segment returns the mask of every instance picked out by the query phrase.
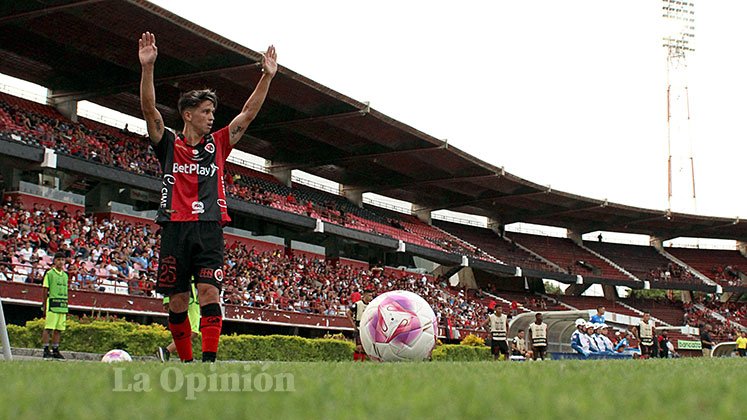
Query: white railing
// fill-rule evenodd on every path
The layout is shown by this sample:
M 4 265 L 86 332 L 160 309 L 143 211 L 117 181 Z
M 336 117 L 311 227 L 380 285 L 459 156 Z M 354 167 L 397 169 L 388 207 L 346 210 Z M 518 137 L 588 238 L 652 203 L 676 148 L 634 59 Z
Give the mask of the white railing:
M 270 173 L 265 166 L 248 160 L 229 155 L 227 161 L 241 166 L 247 167 L 254 170 L 264 173 Z
M 39 103 L 43 104 L 47 104 L 47 98 L 44 96 L 26 91 L 17 87 L 5 84 L 0 83 L 0 91 L 15 96 L 30 100 Z
M 473 226 L 486 228 L 488 224 L 473 220 L 443 215 L 441 214 L 433 213 L 431 217 L 434 219 L 450 222 L 466 225 L 470 225 Z
M 410 215 L 412 214 L 411 210 L 381 201 L 368 198 L 369 197 L 364 197 L 362 201 L 367 204 L 382 208 L 392 210 L 401 213 L 405 214 Z
M 84 109 L 79 109 L 77 113 L 78 116 L 93 120 L 116 128 L 123 129 L 127 124 L 128 131 L 136 134 L 143 135 L 147 134 L 147 130 L 146 126 L 136 125 L 94 112 Z
M 111 212 L 118 213 L 131 216 L 145 219 L 154 220 L 158 211 L 154 211 L 156 210 L 140 211 L 135 210 L 132 206 L 116 202 L 110 202 L 110 206 Z
M 19 181 L 19 192 L 26 193 L 40 197 L 51 199 L 57 201 L 68 203 L 81 206 L 85 206 L 85 197 L 81 195 L 54 189 L 47 187 L 29 183 L 24 181 Z
M 315 189 L 324 191 L 336 195 L 340 195 L 339 189 L 308 179 L 302 178 L 298 176 L 294 175 L 292 177 L 292 181 Z

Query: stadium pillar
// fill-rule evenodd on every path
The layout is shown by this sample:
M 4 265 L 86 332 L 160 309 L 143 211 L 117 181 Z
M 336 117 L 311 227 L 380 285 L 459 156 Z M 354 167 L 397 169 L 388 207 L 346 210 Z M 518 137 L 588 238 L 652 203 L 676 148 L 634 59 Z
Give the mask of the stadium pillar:
M 663 246 L 663 239 L 658 237 L 654 237 L 652 236 L 649 241 L 651 246 L 653 247 L 658 251 L 663 251 L 664 247 Z
M 618 296 L 617 295 L 617 291 L 615 286 L 611 285 L 602 285 L 603 292 L 604 298 L 610 301 L 616 301 Z
M 432 209 L 413 206 L 413 214 L 420 220 L 428 225 L 432 225 Z
M 21 176 L 22 170 L 8 166 L 2 166 L 2 174 L 4 182 L 3 184 L 5 191 L 17 191 L 19 188 L 19 184 L 21 180 Z
M 497 219 L 492 217 L 488 217 L 487 220 L 487 227 L 495 233 L 500 236 L 503 237 L 505 233 L 505 227 L 501 222 L 501 221 Z
M 101 183 L 88 192 L 85 197 L 86 211 L 94 214 L 107 213 L 107 214 L 111 212 L 111 201 L 117 201 L 119 194 L 119 189 L 112 185 Z
M 74 122 L 78 122 L 77 111 L 78 101 L 67 97 L 55 98 L 54 91 L 47 89 L 47 103 L 50 105 L 55 107 L 61 114 L 69 119 Z
M 278 180 L 284 185 L 291 188 L 292 182 L 292 169 L 285 167 L 274 167 L 271 165 L 269 165 L 269 173 Z
M 567 231 L 567 237 L 573 241 L 576 245 L 582 246 L 583 244 L 582 236 L 579 232 L 569 229 Z
M 348 186 L 340 184 L 339 190 L 341 195 L 354 204 L 361 208 L 363 207 L 363 197 L 364 189 L 357 187 Z
M 584 283 L 582 284 L 572 284 L 567 288 L 566 289 L 564 293 L 567 295 L 574 296 L 580 296 L 592 285 L 588 283 Z
M 746 257 L 747 257 L 747 242 L 739 241 L 737 241 L 736 245 L 737 249 L 740 253 L 742 255 Z

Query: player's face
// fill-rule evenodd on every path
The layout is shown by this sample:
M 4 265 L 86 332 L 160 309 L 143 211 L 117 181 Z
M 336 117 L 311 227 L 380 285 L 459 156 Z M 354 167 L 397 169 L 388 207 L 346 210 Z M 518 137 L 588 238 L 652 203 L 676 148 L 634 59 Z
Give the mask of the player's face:
M 54 260 L 54 265 L 58 270 L 63 268 L 65 260 L 64 258 L 57 258 L 55 259 Z
M 193 127 L 198 134 L 205 135 L 210 133 L 214 120 L 215 107 L 211 101 L 206 100 L 196 107 L 185 111 L 183 116 L 185 121 Z

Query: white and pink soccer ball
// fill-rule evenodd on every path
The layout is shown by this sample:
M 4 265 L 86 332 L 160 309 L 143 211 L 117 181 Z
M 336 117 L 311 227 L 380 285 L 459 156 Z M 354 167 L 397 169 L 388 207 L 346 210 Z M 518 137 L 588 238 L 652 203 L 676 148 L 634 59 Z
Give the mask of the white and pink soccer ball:
M 124 350 L 115 349 L 109 351 L 103 356 L 101 361 L 107 363 L 127 362 L 131 362 L 132 360 L 131 356 Z
M 435 345 L 437 337 L 437 321 L 434 311 L 423 298 L 412 292 L 399 290 L 385 293 L 377 297 L 371 301 L 364 312 L 359 329 L 361 341 L 367 355 L 374 359 L 382 361 L 420 361 L 428 358 Z

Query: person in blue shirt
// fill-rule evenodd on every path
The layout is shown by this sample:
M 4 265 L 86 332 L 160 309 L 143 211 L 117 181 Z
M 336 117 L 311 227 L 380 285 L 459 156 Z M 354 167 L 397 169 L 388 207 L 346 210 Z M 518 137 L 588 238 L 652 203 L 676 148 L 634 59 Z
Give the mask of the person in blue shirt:
M 605 322 L 605 314 L 606 310 L 605 306 L 601 305 L 597 307 L 597 313 L 590 318 L 590 322 L 594 324 L 604 324 Z

